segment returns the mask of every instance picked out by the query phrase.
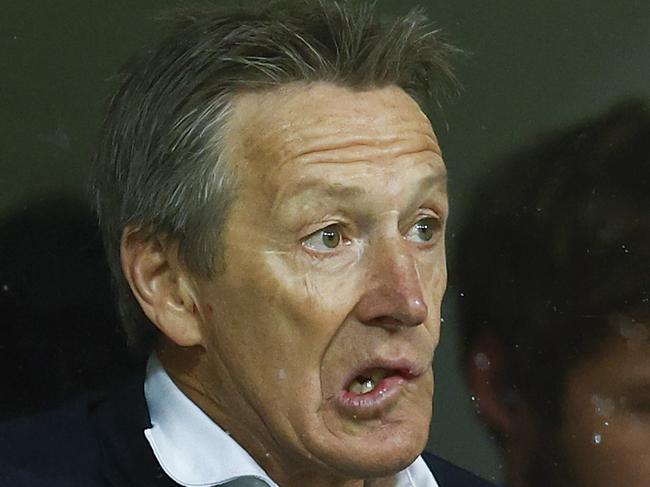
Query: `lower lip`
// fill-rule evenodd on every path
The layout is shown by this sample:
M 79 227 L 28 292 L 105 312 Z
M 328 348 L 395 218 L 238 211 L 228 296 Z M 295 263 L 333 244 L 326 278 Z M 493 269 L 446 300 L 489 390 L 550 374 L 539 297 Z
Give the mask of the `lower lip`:
M 336 404 L 341 412 L 355 419 L 370 419 L 378 416 L 385 412 L 395 405 L 399 398 L 403 385 L 408 381 L 403 376 L 395 375 L 382 379 L 371 392 L 362 395 L 356 394 L 346 390 L 342 391 L 336 398 Z

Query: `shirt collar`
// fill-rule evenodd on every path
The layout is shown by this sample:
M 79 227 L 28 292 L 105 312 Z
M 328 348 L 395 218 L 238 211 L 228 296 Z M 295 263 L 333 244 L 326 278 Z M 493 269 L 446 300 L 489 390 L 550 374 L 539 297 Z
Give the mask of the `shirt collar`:
M 152 354 L 148 360 L 145 383 L 145 396 L 151 419 L 151 428 L 145 430 L 144 434 L 152 449 L 155 456 L 164 472 L 177 483 L 185 487 L 201 487 L 225 485 L 234 480 L 246 477 L 262 480 L 270 487 L 278 487 L 255 461 L 240 445 L 215 423 L 177 387 L 166 372 L 156 355 Z M 415 462 L 397 475 L 396 487 L 439 487 L 432 474 L 420 456 Z

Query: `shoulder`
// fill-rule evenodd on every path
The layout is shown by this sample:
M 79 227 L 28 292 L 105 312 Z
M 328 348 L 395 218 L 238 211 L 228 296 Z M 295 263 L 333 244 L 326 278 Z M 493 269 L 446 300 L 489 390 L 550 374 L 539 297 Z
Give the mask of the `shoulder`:
M 0 423 L 0 486 L 20 487 L 102 487 L 108 484 L 118 486 L 158 487 L 176 485 L 162 473 L 144 436 L 144 430 L 151 426 L 144 394 L 144 368 L 136 370 L 128 380 L 108 393 L 82 397 L 49 412 Z
M 440 487 L 495 487 L 494 485 L 482 479 L 474 474 L 454 465 L 439 457 L 429 453 L 423 452 L 422 457 L 433 473 Z
M 0 423 L 0 484 L 18 487 L 47 485 L 54 486 L 83 485 L 84 481 L 88 485 L 95 485 L 90 479 L 95 475 L 99 452 L 99 447 L 88 418 L 88 411 L 91 406 L 91 398 L 84 397 L 65 404 L 53 410 L 35 415 L 18 418 Z

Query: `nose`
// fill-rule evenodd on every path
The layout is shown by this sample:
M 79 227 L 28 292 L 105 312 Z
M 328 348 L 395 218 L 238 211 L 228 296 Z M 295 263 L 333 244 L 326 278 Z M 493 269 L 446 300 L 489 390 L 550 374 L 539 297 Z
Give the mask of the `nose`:
M 405 242 L 399 241 L 387 245 L 373 256 L 366 279 L 366 289 L 355 307 L 356 317 L 363 323 L 370 326 L 377 326 L 390 330 L 395 330 L 405 327 L 416 326 L 424 322 L 428 314 L 428 309 L 423 296 L 422 285 L 414 257 L 410 253 L 408 249 L 404 249 Z

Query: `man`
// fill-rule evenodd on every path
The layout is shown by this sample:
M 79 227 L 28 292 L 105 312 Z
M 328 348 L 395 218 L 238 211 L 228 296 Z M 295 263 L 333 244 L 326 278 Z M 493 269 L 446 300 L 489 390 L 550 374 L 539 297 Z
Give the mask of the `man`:
M 415 99 L 437 101 L 451 74 L 446 59 L 451 52 L 417 12 L 385 25 L 369 7 L 342 2 L 301 1 L 261 4 L 225 12 L 210 8 L 180 12 L 170 35 L 129 68 L 111 105 L 98 157 L 95 183 L 97 206 L 126 328 L 133 345 L 149 355 L 146 375 L 122 393 L 93 403 L 87 416 L 76 414 L 71 421 L 88 421 L 93 433 L 77 425 L 74 441 L 57 448 L 75 452 L 67 466 L 58 452 L 39 469 L 40 476 L 62 475 L 61 485 L 203 485 L 437 487 L 486 485 L 479 479 L 431 456 L 420 457 L 427 440 L 433 388 L 432 358 L 439 338 L 440 304 L 446 284 L 444 233 L 447 210 L 445 169 L 436 136 Z
M 646 104 L 627 103 L 596 119 L 559 133 L 511 157 L 482 184 L 460 236 L 459 288 L 463 294 L 461 304 L 466 340 L 466 367 L 478 410 L 501 444 L 510 486 L 638 487 L 650 485 L 650 115 Z

